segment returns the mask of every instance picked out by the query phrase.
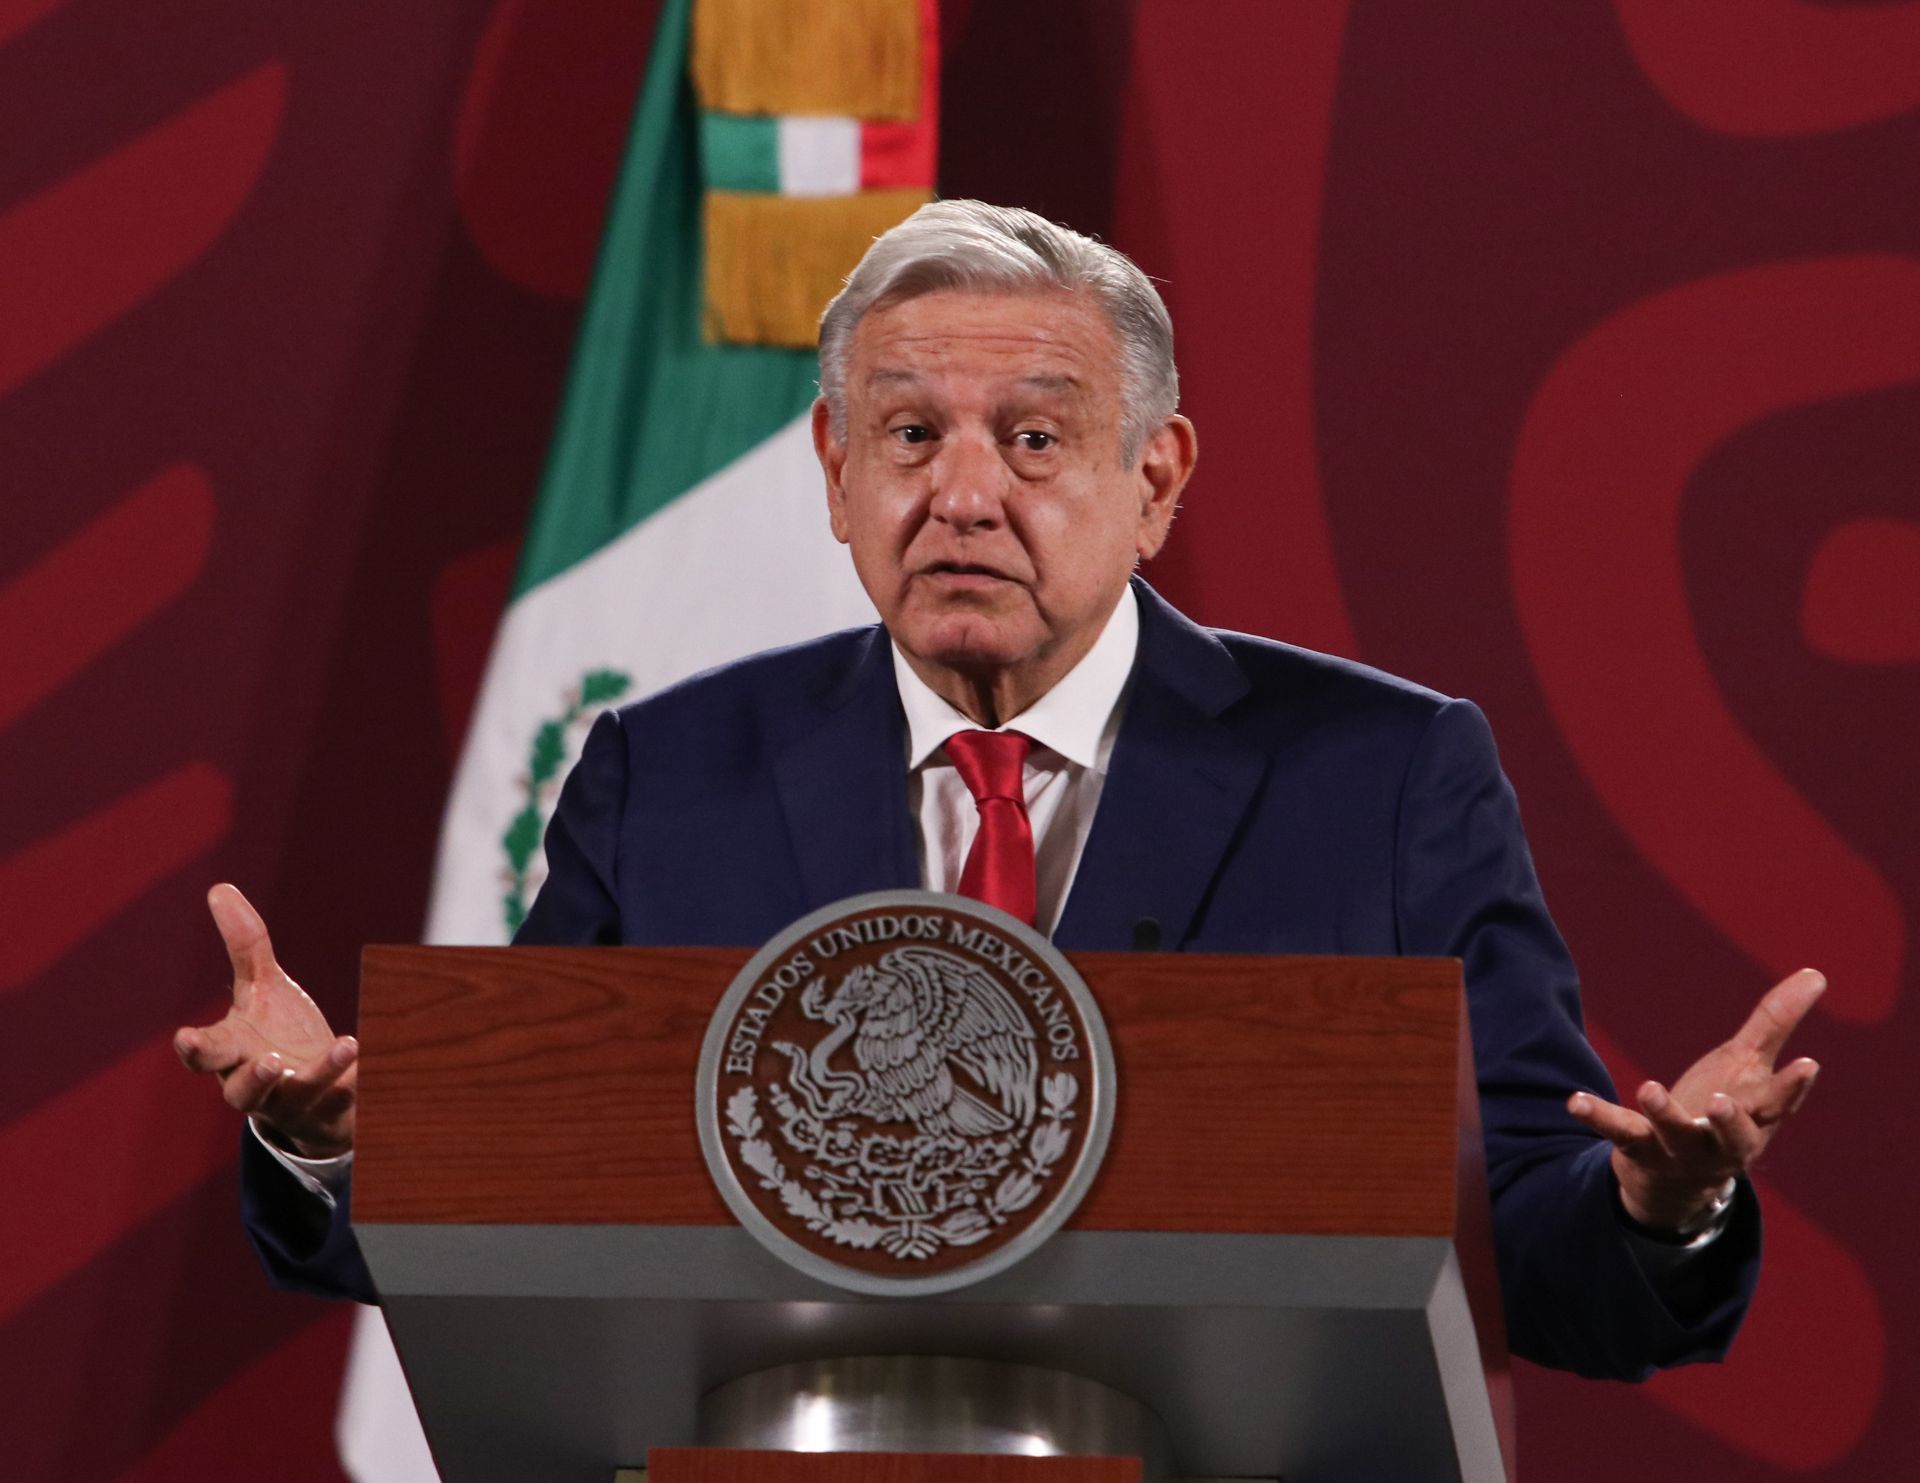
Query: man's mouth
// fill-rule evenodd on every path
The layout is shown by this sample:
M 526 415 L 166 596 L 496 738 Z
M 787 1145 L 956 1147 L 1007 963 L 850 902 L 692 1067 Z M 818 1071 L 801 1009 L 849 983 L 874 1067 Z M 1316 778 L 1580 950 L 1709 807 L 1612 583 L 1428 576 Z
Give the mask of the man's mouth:
M 936 562 L 923 567 L 921 575 L 959 580 L 974 579 L 997 581 L 1009 581 L 1013 579 L 1006 573 L 987 564 L 956 562 Z

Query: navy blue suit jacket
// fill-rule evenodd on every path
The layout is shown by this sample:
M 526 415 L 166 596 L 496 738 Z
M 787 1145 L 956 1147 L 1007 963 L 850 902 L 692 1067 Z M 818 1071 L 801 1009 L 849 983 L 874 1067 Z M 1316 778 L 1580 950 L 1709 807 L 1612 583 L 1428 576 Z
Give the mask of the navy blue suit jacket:
M 1464 960 L 1499 1265 L 1513 1351 L 1590 1375 L 1640 1377 L 1656 1366 L 1719 1356 L 1734 1335 L 1757 1275 L 1760 1221 L 1744 1183 L 1730 1227 L 1678 1284 L 1651 1285 L 1618 1215 L 1607 1149 L 1563 1110 L 1572 1090 L 1614 1091 L 1582 1031 L 1575 968 L 1547 912 L 1488 727 L 1475 707 L 1349 662 L 1261 639 L 1197 628 L 1138 582 L 1142 619 L 1138 659 L 1102 800 L 1054 940 L 1065 951 L 1127 948 L 1141 918 L 1157 919 L 1166 950 L 1450 956 Z M 852 893 L 921 884 L 906 789 L 904 723 L 884 630 L 852 630 L 729 665 L 598 719 L 564 788 L 546 840 L 551 873 L 516 941 L 545 944 L 757 945 L 806 912 Z M 343 1208 L 326 1220 L 263 1151 L 248 1149 L 249 1223 L 271 1271 L 286 1284 L 371 1297 Z

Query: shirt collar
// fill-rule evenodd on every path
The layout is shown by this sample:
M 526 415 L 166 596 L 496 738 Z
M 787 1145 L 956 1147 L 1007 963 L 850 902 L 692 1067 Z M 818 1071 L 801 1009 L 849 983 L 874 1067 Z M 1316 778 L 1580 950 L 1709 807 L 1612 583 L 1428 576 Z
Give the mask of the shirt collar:
M 1125 690 L 1135 660 L 1139 636 L 1138 600 L 1130 584 L 1091 649 L 1062 679 L 1023 712 L 997 728 L 1016 730 L 1076 765 L 1091 768 L 1099 763 L 1103 736 Z M 894 672 L 907 722 L 909 769 L 919 769 L 953 734 L 977 728 L 975 723 L 926 685 L 910 667 L 896 642 L 893 646 Z

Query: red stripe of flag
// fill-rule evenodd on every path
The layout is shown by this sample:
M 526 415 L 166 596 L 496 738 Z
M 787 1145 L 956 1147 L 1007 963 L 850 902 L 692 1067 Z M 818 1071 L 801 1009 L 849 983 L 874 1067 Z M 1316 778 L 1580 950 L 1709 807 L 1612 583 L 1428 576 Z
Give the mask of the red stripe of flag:
M 920 112 L 912 121 L 861 121 L 860 189 L 932 189 L 936 180 L 939 101 L 939 31 L 938 0 L 920 0 L 922 77 Z

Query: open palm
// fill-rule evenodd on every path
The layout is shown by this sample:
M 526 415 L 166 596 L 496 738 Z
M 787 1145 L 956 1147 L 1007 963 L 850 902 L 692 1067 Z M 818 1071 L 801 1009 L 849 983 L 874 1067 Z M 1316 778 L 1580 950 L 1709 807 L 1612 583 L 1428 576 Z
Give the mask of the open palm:
M 211 889 L 207 902 L 233 963 L 232 1008 L 215 1025 L 181 1028 L 174 1037 L 175 1050 L 187 1068 L 217 1076 L 227 1103 L 252 1117 L 304 1157 L 328 1157 L 352 1148 L 358 1048 L 352 1036 L 335 1036 L 318 1006 L 278 964 L 263 920 L 237 888 L 223 883 Z
M 1745 1172 L 1764 1152 L 1779 1125 L 1806 1101 L 1819 1068 L 1805 1057 L 1775 1069 L 1785 1043 L 1826 987 L 1823 976 L 1803 969 L 1771 988 L 1736 1034 L 1691 1065 L 1669 1090 L 1652 1080 L 1636 1089 L 1637 1112 L 1580 1092 L 1569 1101 L 1569 1111 L 1614 1144 L 1613 1165 L 1627 1213 L 1642 1224 L 1671 1229 L 1685 1228 L 1733 1178 Z

